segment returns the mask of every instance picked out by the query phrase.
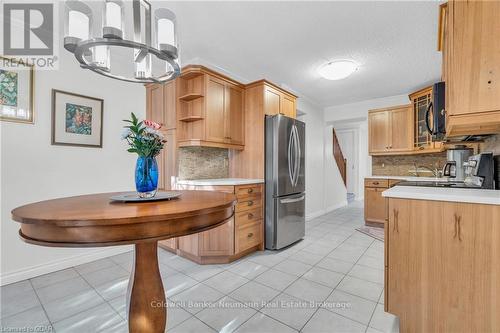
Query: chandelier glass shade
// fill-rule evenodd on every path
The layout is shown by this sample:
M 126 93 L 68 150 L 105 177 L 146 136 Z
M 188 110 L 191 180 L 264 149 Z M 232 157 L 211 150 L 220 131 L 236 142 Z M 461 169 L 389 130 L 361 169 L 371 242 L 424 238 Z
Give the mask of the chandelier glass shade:
M 64 45 L 65 49 L 74 54 L 81 67 L 109 77 L 130 82 L 147 83 L 160 83 L 169 81 L 176 78 L 180 74 L 179 55 L 176 33 L 176 17 L 173 12 L 165 8 L 153 8 L 147 0 L 91 0 L 87 1 L 67 0 L 65 4 L 65 18 Z

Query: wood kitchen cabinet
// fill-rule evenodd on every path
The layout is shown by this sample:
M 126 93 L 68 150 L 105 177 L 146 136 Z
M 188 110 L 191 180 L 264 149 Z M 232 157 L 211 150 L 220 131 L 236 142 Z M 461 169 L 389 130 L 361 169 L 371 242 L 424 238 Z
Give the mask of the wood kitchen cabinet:
M 365 187 L 364 194 L 364 212 L 365 224 L 371 226 L 384 227 L 384 225 L 388 219 L 388 199 L 382 196 L 382 192 L 396 185 L 396 184 L 402 180 L 386 179 L 381 179 L 376 177 L 374 178 L 366 178 L 364 183 Z
M 389 198 L 389 219 L 386 230 L 385 255 L 386 274 L 385 279 L 386 296 L 385 303 L 386 310 L 400 317 L 400 332 L 496 332 L 500 330 L 500 317 L 497 316 L 500 298 L 500 206 L 479 204 Z
M 228 263 L 257 250 L 264 250 L 263 188 L 263 184 L 253 184 L 233 186 L 201 186 L 183 185 L 177 184 L 175 189 L 186 190 L 205 190 L 218 191 L 235 194 L 237 199 L 234 216 L 231 220 L 220 226 L 210 230 L 195 234 L 176 238 L 169 240 L 170 243 L 160 243 L 160 246 L 198 263 L 205 264 Z
M 369 146 L 369 151 L 370 155 L 387 155 L 403 153 L 413 151 L 413 113 L 411 105 L 403 105 L 394 107 L 372 110 L 369 111 L 368 116 Z
M 500 22 L 498 18 L 500 11 L 500 1 L 456 1 L 452 0 L 441 8 L 440 23 L 439 48 L 443 53 L 443 78 L 446 83 L 446 135 L 450 137 L 466 135 L 500 133 L 500 79 L 498 73 L 500 73 Z
M 374 224 L 383 227 L 384 224 L 387 218 L 387 205 L 386 198 L 382 197 L 382 192 L 388 189 L 388 185 L 381 187 L 376 186 L 372 187 L 368 184 L 365 183 L 365 191 L 364 196 L 365 210 L 364 208 L 365 216 L 365 222 L 367 225 Z M 376 180 L 375 183 L 379 183 Z
M 179 146 L 203 146 L 244 150 L 245 127 L 244 86 L 229 78 L 202 66 L 191 65 L 183 68 L 181 76 L 177 80 L 178 125 L 177 130 L 177 141 Z
M 165 84 L 152 84 L 146 85 L 146 118 L 154 121 L 162 125 L 161 131 L 166 141 L 164 148 L 157 157 L 157 161 L 159 170 L 159 188 L 167 190 L 171 189 L 172 177 L 177 175 L 177 157 L 176 132 L 175 82 L 169 82 Z
M 158 185 L 159 189 L 166 190 L 172 189 L 172 183 L 174 178 L 177 174 L 177 154 L 176 131 L 176 81 L 171 81 L 165 84 L 152 84 L 146 85 L 146 118 L 154 121 L 162 125 L 161 130 L 166 141 L 164 148 L 157 157 L 157 161 L 159 170 L 159 176 Z M 177 248 L 177 239 L 172 239 L 159 241 L 159 245 L 171 251 L 175 252 Z
M 276 86 L 268 81 L 264 80 L 254 82 L 250 83 L 245 86 L 245 130 L 244 130 L 246 141 L 245 149 L 240 151 L 230 150 L 230 173 L 231 177 L 242 178 L 251 178 L 260 179 L 265 178 L 265 157 L 264 153 L 265 147 L 264 143 L 265 133 L 265 115 L 283 114 L 292 118 L 296 118 L 296 96 L 289 92 Z
M 443 146 L 441 142 L 434 142 L 431 134 L 428 130 L 426 124 L 426 111 L 433 98 L 432 86 L 430 86 L 419 90 L 409 95 L 409 98 L 412 104 L 414 123 L 413 129 L 414 135 L 414 149 L 420 153 L 427 153 L 440 152 Z M 430 117 L 431 124 L 432 126 L 432 117 Z
M 246 87 L 252 87 L 256 85 L 262 85 L 264 89 L 264 107 L 266 115 L 272 115 L 281 114 L 291 118 L 296 118 L 296 96 L 284 90 L 265 80 L 263 80 L 250 84 Z

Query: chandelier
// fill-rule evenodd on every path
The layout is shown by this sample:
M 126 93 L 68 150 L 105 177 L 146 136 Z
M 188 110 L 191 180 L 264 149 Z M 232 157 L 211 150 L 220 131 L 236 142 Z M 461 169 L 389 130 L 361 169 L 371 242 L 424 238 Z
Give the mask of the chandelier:
M 64 48 L 74 54 L 81 67 L 105 76 L 129 82 L 146 83 L 161 83 L 175 79 L 180 73 L 179 58 L 176 35 L 176 18 L 173 12 L 165 8 L 152 8 L 150 2 L 143 0 L 91 0 L 87 1 L 67 0 L 65 4 L 65 27 Z

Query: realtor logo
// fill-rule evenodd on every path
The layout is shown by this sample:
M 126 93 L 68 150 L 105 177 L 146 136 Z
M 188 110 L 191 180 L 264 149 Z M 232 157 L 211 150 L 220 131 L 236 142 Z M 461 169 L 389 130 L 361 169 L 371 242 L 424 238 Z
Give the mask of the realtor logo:
M 49 56 L 54 54 L 54 3 L 3 3 L 3 54 L 14 56 Z

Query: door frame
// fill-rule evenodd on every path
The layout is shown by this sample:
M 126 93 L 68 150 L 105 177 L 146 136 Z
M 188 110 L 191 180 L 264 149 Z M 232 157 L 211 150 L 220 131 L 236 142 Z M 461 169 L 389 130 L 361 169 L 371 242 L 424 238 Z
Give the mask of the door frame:
M 349 163 L 349 159 L 346 155 L 343 148 L 344 156 L 347 160 L 347 180 L 346 189 L 348 193 L 354 193 L 355 195 L 355 199 L 357 200 L 365 195 L 360 193 L 359 188 L 359 156 L 360 152 L 359 137 L 359 128 L 351 127 L 346 127 L 338 126 L 336 129 L 334 125 L 336 134 L 339 139 L 339 144 L 341 144 L 341 140 L 339 137 L 349 132 L 352 136 L 353 147 L 352 152 L 352 166 L 354 166 L 350 173 Z M 353 192 L 349 192 L 349 183 L 353 189 Z

